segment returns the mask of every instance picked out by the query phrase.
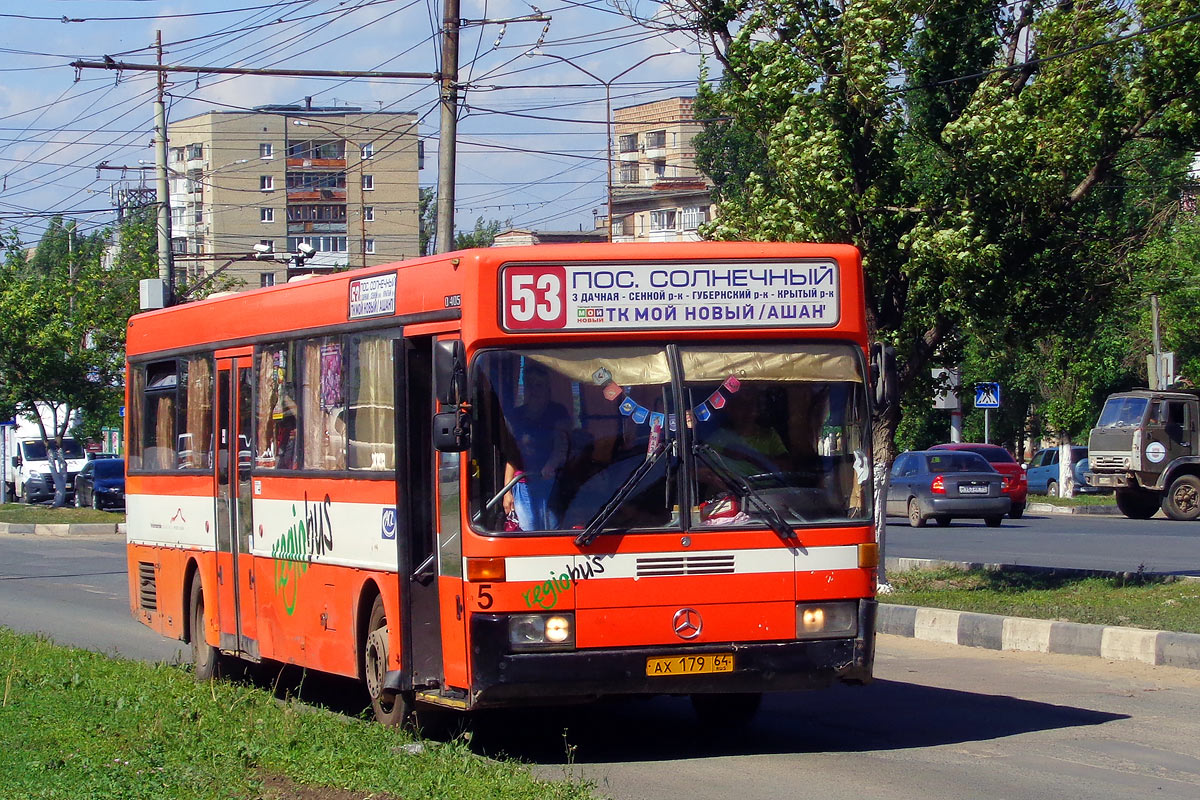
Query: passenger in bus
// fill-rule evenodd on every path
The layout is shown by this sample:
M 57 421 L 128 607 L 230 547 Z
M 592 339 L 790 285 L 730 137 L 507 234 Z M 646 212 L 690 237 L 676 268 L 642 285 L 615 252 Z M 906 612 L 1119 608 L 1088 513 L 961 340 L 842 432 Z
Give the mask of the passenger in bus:
M 504 497 L 502 502 L 505 513 L 523 531 L 554 529 L 558 527 L 558 513 L 551 505 L 559 472 L 566 459 L 570 421 L 567 409 L 550 399 L 551 389 L 549 371 L 539 365 L 529 365 L 524 370 L 524 402 L 507 414 L 509 441 L 504 445 L 505 467 L 504 481 L 506 485 L 520 474 L 521 478 Z

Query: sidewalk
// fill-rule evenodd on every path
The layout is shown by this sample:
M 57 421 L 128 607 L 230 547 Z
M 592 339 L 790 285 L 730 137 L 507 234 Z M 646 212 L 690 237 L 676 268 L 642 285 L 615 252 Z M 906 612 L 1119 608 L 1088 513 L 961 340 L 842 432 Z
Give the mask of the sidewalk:
M 1005 616 L 973 612 L 892 604 L 880 601 L 878 608 L 876 632 L 964 646 L 1001 650 L 1078 655 L 1200 670 L 1200 634 L 1195 634 Z M 900 572 L 919 567 L 950 566 L 962 568 L 1003 566 L 916 559 L 887 559 L 887 572 Z M 1080 570 L 1089 574 L 1115 574 Z M 1058 574 L 1070 570 L 1054 569 Z M 1019 567 L 1028 570 L 1037 570 L 1031 567 Z
M 0 534 L 31 535 L 51 535 L 55 536 L 84 535 L 125 534 L 126 530 L 125 523 L 93 523 L 57 524 L 35 523 L 8 523 L 0 522 Z

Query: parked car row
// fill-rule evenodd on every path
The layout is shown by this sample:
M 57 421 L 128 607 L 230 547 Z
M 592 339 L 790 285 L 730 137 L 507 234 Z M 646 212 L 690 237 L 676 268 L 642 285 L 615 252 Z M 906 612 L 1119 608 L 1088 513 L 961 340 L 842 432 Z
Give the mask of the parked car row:
M 1047 448 L 1037 451 L 1027 467 L 1023 467 L 1008 450 L 999 445 L 972 443 L 937 444 L 924 451 L 909 451 L 899 455 L 893 465 L 887 499 L 887 515 L 907 516 L 911 525 L 921 527 L 931 520 L 946 526 L 955 518 L 982 518 L 988 526 L 999 526 L 1005 513 L 1013 519 L 1021 518 L 1027 505 L 1029 494 L 1059 495 L 1060 448 Z M 1105 491 L 1087 485 L 1084 476 L 1088 469 L 1088 451 L 1086 447 L 1072 447 L 1072 469 L 1076 492 Z

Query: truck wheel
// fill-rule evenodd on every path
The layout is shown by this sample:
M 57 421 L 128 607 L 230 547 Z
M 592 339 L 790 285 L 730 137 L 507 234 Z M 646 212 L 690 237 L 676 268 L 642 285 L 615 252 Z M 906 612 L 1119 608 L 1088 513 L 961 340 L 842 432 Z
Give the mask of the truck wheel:
M 400 693 L 390 698 L 384 696 L 382 690 L 389 663 L 388 623 L 382 598 L 377 596 L 374 601 L 367 628 L 367 635 L 363 650 L 363 670 L 375 719 L 382 724 L 389 726 L 399 726 L 408 722 L 412 711 L 412 697 L 407 693 Z
M 1170 519 L 1182 521 L 1193 521 L 1200 518 L 1200 478 L 1194 475 L 1186 474 L 1180 476 L 1173 481 L 1162 499 L 1161 508 Z
M 1115 498 L 1118 508 L 1127 518 L 1143 520 L 1151 518 L 1158 509 L 1161 502 L 1157 493 L 1137 488 L 1115 489 Z

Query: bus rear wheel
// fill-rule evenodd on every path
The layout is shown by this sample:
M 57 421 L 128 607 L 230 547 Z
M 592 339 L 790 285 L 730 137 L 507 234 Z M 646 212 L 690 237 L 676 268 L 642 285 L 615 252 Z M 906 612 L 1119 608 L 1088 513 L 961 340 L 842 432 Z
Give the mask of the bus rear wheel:
M 209 681 L 219 677 L 220 656 L 217 648 L 208 644 L 205 639 L 206 619 L 203 592 L 200 578 L 197 574 L 193 579 L 190 592 L 190 640 L 195 675 L 196 681 Z
M 1115 496 L 1116 504 L 1121 512 L 1128 518 L 1142 520 L 1151 518 L 1158 509 L 1160 502 L 1157 493 L 1135 488 L 1115 489 Z
M 388 624 L 382 598 L 377 596 L 374 601 L 369 619 L 363 653 L 363 671 L 375 719 L 382 724 L 389 726 L 400 726 L 408 722 L 412 711 L 412 701 L 408 693 L 401 692 L 389 697 L 383 691 L 389 660 Z
M 1162 509 L 1169 518 L 1180 521 L 1193 521 L 1200 518 L 1200 478 L 1194 475 L 1186 474 L 1180 476 L 1173 481 L 1163 497 L 1161 504 Z

